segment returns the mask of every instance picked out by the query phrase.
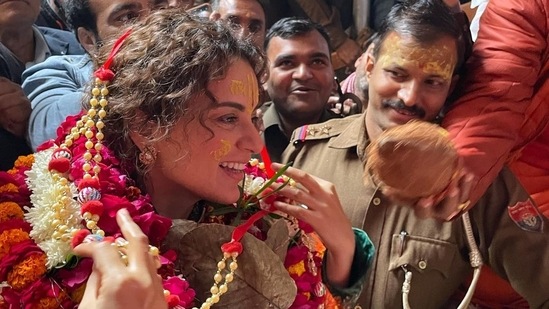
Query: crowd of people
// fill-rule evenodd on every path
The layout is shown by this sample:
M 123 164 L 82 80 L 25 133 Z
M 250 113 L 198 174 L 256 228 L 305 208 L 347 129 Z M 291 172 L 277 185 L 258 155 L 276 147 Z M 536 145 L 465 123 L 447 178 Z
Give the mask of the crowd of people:
M 255 275 L 262 264 L 286 268 L 296 286 L 287 308 L 549 308 L 549 162 L 549 25 L 549 6 L 545 0 L 473 1 L 479 9 L 472 31 L 458 0 L 355 1 L 171 0 L 124 0 L 0 1 L 0 242 L 0 308 L 26 307 L 36 303 L 25 292 L 30 283 L 47 277 L 52 286 L 34 294 L 50 299 L 50 309 L 78 302 L 80 308 L 175 308 L 190 304 L 198 308 L 234 307 L 238 294 L 276 284 L 277 277 Z M 273 195 L 265 209 L 299 225 L 298 234 L 310 228 L 316 236 L 304 237 L 307 250 L 300 265 L 285 248 L 280 261 L 247 261 L 268 256 L 245 250 L 251 240 L 235 236 L 242 230 L 239 213 L 230 244 L 222 246 L 223 260 L 213 262 L 212 287 L 204 287 L 188 269 L 204 274 L 203 266 L 183 257 L 195 247 L 178 249 L 158 235 L 186 234 L 191 229 L 177 220 L 205 225 L 224 221 L 228 214 L 210 213 L 213 205 L 238 205 L 244 193 L 242 180 L 253 158 L 263 159 L 268 176 L 285 174 L 267 189 Z M 375 180 L 368 169 L 369 150 L 386 130 L 416 121 L 440 124 L 459 157 L 457 170 L 442 192 L 410 201 L 398 200 L 395 189 Z M 182 292 L 176 298 L 160 276 L 171 262 L 169 269 L 185 277 L 196 292 L 187 303 Z M 66 269 L 74 254 L 89 262 L 86 278 L 68 285 L 50 266 Z M 14 279 L 28 257 L 42 250 L 49 268 L 29 279 Z M 41 209 L 52 235 L 45 237 L 32 209 Z M 282 293 L 265 296 L 270 307 L 284 303 Z M 254 234 L 253 220 L 260 212 L 244 216 L 246 229 Z M 232 274 L 242 282 L 260 282 L 231 290 Z M 55 265 L 52 250 L 68 246 Z M 13 236 L 14 229 L 27 234 L 28 242 Z M 304 274 L 319 278 L 304 288 Z M 23 168 L 24 156 L 32 154 L 33 161 Z M 216 277 L 230 264 L 228 277 Z M 23 243 L 34 251 L 21 255 Z M 414 173 L 410 170 L 389 170 L 395 174 Z M 151 215 L 139 206 L 150 203 Z M 51 247 L 45 238 L 62 243 Z M 219 243 L 231 240 L 216 236 Z

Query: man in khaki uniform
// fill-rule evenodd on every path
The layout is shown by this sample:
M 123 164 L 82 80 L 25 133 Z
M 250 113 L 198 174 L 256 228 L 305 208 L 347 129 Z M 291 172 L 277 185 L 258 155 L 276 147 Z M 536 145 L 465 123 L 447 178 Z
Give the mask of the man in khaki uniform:
M 366 62 L 370 101 L 364 114 L 299 128 L 294 132 L 290 145 L 284 153 L 284 161 L 293 161 L 295 167 L 332 182 L 336 185 L 344 209 L 355 227 L 363 228 L 376 246 L 376 253 L 359 303 L 362 308 L 403 308 L 402 287 L 406 271 L 412 274 L 409 302 L 411 308 L 446 308 L 460 284 L 472 271 L 469 261 L 466 235 L 460 219 L 450 222 L 440 222 L 433 219 L 418 219 L 411 208 L 400 206 L 391 201 L 372 183 L 363 181 L 366 146 L 385 129 L 416 119 L 432 121 L 437 117 L 457 78 L 454 73 L 460 58 L 457 46 L 460 32 L 447 9 L 435 0 L 421 0 L 413 4 L 398 4 L 390 13 Z M 505 168 L 470 213 L 474 235 L 484 261 L 497 273 L 510 281 L 513 286 L 529 303 L 532 308 L 549 308 L 549 234 L 544 227 L 548 223 L 537 211 L 527 194 L 509 171 Z

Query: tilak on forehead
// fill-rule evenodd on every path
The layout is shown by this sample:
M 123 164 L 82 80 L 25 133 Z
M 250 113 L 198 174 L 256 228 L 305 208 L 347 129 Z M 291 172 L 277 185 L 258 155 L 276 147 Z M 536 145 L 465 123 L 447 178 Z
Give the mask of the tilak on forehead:
M 427 45 L 411 44 L 402 40 L 400 36 L 395 33 L 390 33 L 384 41 L 382 47 L 378 61 L 383 66 L 387 66 L 395 64 L 403 66 L 407 64 L 413 63 L 421 69 L 427 74 L 437 75 L 447 80 L 451 79 L 456 65 L 456 54 L 455 47 L 439 44 Z
M 250 114 L 257 103 L 259 99 L 259 93 L 257 83 L 255 82 L 255 78 L 252 74 L 248 74 L 245 81 L 239 80 L 231 80 L 230 90 L 232 95 L 242 95 L 246 97 L 248 101 L 247 110 Z

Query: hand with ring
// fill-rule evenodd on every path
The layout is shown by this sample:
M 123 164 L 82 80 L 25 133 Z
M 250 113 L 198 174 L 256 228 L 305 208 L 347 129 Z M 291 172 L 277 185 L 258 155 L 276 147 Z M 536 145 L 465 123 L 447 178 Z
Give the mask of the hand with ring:
M 164 295 L 161 278 L 157 273 L 157 257 L 150 253 L 148 239 L 138 226 L 131 218 L 127 210 L 121 209 L 117 214 L 116 218 L 126 242 L 119 240 L 113 245 L 107 241 L 83 243 L 77 246 L 74 250 L 77 255 L 92 258 L 94 262 L 93 271 L 87 283 L 83 299 L 78 308 L 121 308 L 168 308 Z M 121 251 L 127 257 L 125 262 L 121 257 Z
M 327 274 L 331 284 L 341 286 L 347 286 L 355 249 L 355 239 L 351 224 L 344 212 L 340 202 L 334 184 L 311 175 L 296 168 L 289 167 L 284 174 L 293 179 L 299 184 L 299 188 L 287 186 L 281 189 L 278 193 L 292 200 L 295 204 L 291 204 L 281 201 L 277 201 L 273 204 L 277 209 L 309 224 L 321 239 L 327 250 L 328 257 Z M 279 170 L 283 165 L 275 163 L 272 166 L 274 170 Z

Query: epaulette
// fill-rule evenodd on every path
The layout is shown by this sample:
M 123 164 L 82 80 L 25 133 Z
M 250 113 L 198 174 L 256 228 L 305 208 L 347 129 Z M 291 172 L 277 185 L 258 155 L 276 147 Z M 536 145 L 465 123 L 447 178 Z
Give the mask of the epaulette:
M 314 124 L 305 125 L 296 129 L 292 134 L 290 141 L 291 144 L 296 144 L 307 141 L 317 140 L 328 139 L 332 137 L 337 136 L 343 132 L 349 125 L 353 120 L 361 115 L 353 115 L 343 118 L 338 118 L 329 120 L 325 122 Z

